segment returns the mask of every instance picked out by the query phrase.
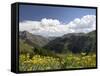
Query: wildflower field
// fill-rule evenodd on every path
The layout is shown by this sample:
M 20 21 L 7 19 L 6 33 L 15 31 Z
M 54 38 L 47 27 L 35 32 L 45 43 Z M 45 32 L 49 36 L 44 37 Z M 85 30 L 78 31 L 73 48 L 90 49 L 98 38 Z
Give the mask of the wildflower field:
M 59 55 L 59 57 L 53 57 L 47 56 L 35 55 L 34 54 L 31 58 L 29 54 L 20 54 L 19 59 L 19 70 L 22 71 L 31 71 L 46 70 L 50 70 L 61 69 L 65 69 L 80 68 L 85 68 L 96 67 L 96 55 L 95 54 L 91 54 L 86 56 L 78 55 L 73 54 Z

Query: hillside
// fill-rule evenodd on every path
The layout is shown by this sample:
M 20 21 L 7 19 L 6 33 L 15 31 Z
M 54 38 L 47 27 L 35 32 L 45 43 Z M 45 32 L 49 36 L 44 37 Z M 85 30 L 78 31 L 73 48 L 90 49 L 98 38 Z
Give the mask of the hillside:
M 28 44 L 32 46 L 36 46 L 41 47 L 48 43 L 49 40 L 46 38 L 42 36 L 38 35 L 33 35 L 33 34 L 26 31 L 22 31 L 24 32 L 20 32 L 19 35 L 20 39 L 25 40 Z
M 43 47 L 45 48 L 56 52 L 59 53 L 70 51 L 74 52 L 72 53 L 86 52 L 92 51 L 96 50 L 96 38 L 95 31 L 93 31 L 86 34 L 82 33 L 75 33 L 65 34 L 64 36 L 60 37 L 57 38 L 51 41 L 45 46 Z

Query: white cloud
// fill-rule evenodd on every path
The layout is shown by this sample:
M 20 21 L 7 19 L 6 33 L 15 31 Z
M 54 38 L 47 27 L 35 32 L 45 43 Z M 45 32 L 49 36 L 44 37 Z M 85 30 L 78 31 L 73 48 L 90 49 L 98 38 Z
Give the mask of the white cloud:
M 83 33 L 89 32 L 93 30 L 95 30 L 96 26 L 96 22 L 95 15 L 85 15 L 87 16 L 83 16 L 83 17 L 79 19 L 80 18 L 77 18 L 67 24 L 61 24 L 61 22 L 59 20 L 55 19 L 50 19 L 44 18 L 40 21 L 24 21 L 19 23 L 20 29 L 20 31 L 25 31 L 25 30 L 31 33 L 45 36 L 59 36 L 69 33 L 74 33 L 85 32 Z
M 48 26 L 46 25 L 50 26 L 50 27 L 59 25 L 60 23 L 58 20 L 54 19 L 49 19 L 43 18 L 41 21 L 42 26 Z
M 96 26 L 96 19 L 95 15 L 85 15 L 87 16 L 83 16 L 81 19 L 77 18 L 72 21 L 68 24 L 70 30 L 71 29 L 72 29 L 76 32 L 86 32 L 84 33 L 89 32 L 91 32 L 89 31 L 95 30 Z

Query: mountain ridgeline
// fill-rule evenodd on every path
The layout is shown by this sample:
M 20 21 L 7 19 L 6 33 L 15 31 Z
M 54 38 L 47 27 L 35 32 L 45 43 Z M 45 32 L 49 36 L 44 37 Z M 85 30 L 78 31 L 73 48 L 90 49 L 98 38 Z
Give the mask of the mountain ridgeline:
M 38 35 L 34 35 L 26 31 L 22 31 L 24 32 L 20 32 L 19 35 L 20 39 L 25 40 L 29 45 L 34 46 L 41 47 L 47 44 L 49 40 L 46 38 L 42 36 Z
M 95 53 L 96 51 L 96 31 L 94 31 L 87 33 L 72 33 L 66 34 L 60 37 L 54 37 L 54 38 L 52 37 L 46 38 L 42 36 L 38 35 L 33 35 L 33 34 L 26 31 L 23 31 L 19 33 L 20 48 L 20 52 L 23 53 L 30 53 L 35 54 L 33 53 L 38 54 L 44 54 L 44 55 L 56 53 L 68 53 L 66 52 L 80 53 L 84 52 L 88 54 L 88 53 L 93 52 Z

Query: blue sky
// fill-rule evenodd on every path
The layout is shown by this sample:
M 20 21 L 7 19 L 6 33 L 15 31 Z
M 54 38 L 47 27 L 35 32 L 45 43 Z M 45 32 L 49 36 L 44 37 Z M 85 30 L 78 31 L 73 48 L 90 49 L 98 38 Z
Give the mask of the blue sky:
M 44 6 L 28 5 L 20 5 L 19 10 L 19 21 L 20 31 L 27 31 L 33 34 L 45 36 L 45 37 L 50 36 L 61 36 L 65 34 L 72 33 L 86 33 L 90 32 L 94 30 L 96 30 L 96 9 L 87 8 L 83 8 L 69 7 L 60 7 Z
M 65 7 L 58 7 L 44 6 L 29 5 L 20 5 L 19 10 L 19 21 L 21 22 L 27 20 L 37 21 L 41 21 L 42 18 L 52 19 L 56 19 L 60 21 L 62 23 L 68 23 L 76 18 L 81 18 L 86 15 L 95 15 L 96 14 L 96 10 L 94 9 L 79 8 Z

